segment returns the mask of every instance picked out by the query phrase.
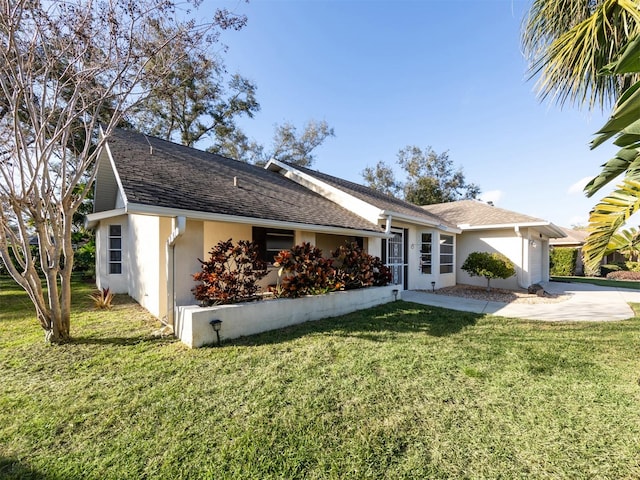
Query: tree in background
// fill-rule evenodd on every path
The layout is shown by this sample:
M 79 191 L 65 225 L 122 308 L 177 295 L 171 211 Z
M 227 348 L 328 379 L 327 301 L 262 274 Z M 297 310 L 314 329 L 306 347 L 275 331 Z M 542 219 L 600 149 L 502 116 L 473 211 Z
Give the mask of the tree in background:
M 392 168 L 383 161 L 379 161 L 374 167 L 366 167 L 362 173 L 362 176 L 368 186 L 373 189 L 382 193 L 396 197 L 401 196 L 402 191 L 402 187 L 396 179 Z
M 161 85 L 188 55 L 211 47 L 217 41 L 220 30 L 242 27 L 246 19 L 218 9 L 211 20 L 198 23 L 186 11 L 177 16 L 177 4 L 169 0 L 107 1 L 39 2 L 19 0 L 0 3 L 0 246 L 0 258 L 13 279 L 28 293 L 48 342 L 61 342 L 70 338 L 71 274 L 74 262 L 73 234 L 74 216 L 85 202 L 95 177 L 95 166 L 105 140 L 137 103 L 142 102 L 151 94 L 151 85 Z M 185 51 L 155 62 L 172 41 L 185 46 Z M 152 27 L 155 23 L 173 34 L 162 44 L 155 43 Z M 32 253 L 29 244 L 34 235 L 37 239 L 38 256 Z M 44 288 L 38 270 L 44 275 Z
M 166 69 L 166 75 L 158 81 L 152 77 L 142 77 L 141 87 L 149 92 L 147 98 L 140 102 L 129 117 L 132 127 L 141 132 L 191 147 L 203 140 L 210 140 L 216 146 L 225 144 L 227 140 L 242 135 L 235 122 L 242 116 L 253 117 L 260 107 L 256 97 L 256 85 L 238 74 L 231 75 L 227 80 L 225 66 L 221 58 L 213 56 L 211 52 L 189 49 L 190 39 L 176 38 L 175 27 L 168 27 L 150 19 L 149 26 L 151 33 L 149 40 L 159 47 L 164 47 L 147 67 Z M 239 21 L 233 28 L 239 29 L 245 24 Z
M 423 149 L 416 146 L 407 146 L 399 151 L 397 155 L 397 162 L 405 173 L 407 179 L 403 182 L 396 180 L 392 168 L 382 161 L 378 162 L 374 168 L 368 167 L 362 172 L 365 183 L 373 189 L 396 196 L 401 195 L 406 201 L 419 205 L 424 205 L 449 202 L 464 199 L 475 199 L 480 193 L 480 187 L 474 184 L 466 182 L 462 169 L 455 170 L 453 162 L 449 157 L 448 152 L 437 153 L 430 147 Z
M 275 125 L 272 145 L 270 149 L 253 141 L 249 141 L 245 134 L 240 133 L 232 141 L 228 141 L 222 145 L 209 148 L 208 151 L 232 158 L 264 166 L 271 158 L 304 167 L 311 167 L 315 160 L 314 150 L 321 146 L 327 138 L 334 136 L 334 129 L 325 121 L 309 120 L 300 134 L 296 127 L 288 122 L 281 125 Z

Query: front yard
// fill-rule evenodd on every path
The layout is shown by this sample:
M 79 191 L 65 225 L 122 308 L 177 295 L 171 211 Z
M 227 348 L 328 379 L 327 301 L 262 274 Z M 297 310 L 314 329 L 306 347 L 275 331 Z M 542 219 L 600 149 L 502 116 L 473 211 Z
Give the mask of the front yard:
M 450 311 L 400 301 L 358 313 L 228 342 L 221 348 L 188 349 L 176 340 L 153 338 L 156 322 L 126 297 L 118 296 L 112 311 L 94 311 L 87 297 L 91 287 L 77 285 L 75 300 L 77 311 L 72 324 L 73 344 L 46 347 L 27 298 L 4 279 L 0 283 L 0 478 L 69 479 L 218 478 L 640 478 L 640 319 L 602 324 L 555 324 L 528 322 Z

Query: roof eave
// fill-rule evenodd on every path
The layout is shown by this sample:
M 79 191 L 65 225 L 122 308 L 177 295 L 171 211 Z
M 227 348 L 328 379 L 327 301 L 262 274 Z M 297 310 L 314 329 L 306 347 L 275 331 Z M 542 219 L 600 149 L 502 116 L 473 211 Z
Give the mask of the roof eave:
M 387 216 L 391 216 L 394 219 L 405 221 L 415 224 L 438 228 L 443 231 L 459 234 L 463 231 L 456 226 L 450 225 L 446 225 L 436 219 L 432 219 L 408 215 L 389 210 L 383 210 L 381 219 Z
M 214 221 L 255 225 L 255 226 L 270 227 L 285 229 L 314 231 L 320 233 L 327 233 L 343 235 L 364 236 L 384 238 L 389 236 L 382 231 L 370 230 L 353 228 L 311 224 L 258 218 L 198 211 L 167 207 L 161 207 L 143 204 L 129 203 L 126 208 L 118 210 L 121 214 L 126 213 L 144 215 L 152 215 L 166 217 L 174 217 L 183 216 L 189 219 L 204 221 Z M 108 218 L 106 215 L 102 218 Z
M 550 222 L 540 221 L 542 222 L 517 222 L 500 224 L 480 225 L 459 224 L 458 226 L 463 232 L 466 231 L 489 230 L 519 228 L 537 228 L 544 229 L 549 238 L 563 238 L 567 236 L 560 227 L 557 226 Z

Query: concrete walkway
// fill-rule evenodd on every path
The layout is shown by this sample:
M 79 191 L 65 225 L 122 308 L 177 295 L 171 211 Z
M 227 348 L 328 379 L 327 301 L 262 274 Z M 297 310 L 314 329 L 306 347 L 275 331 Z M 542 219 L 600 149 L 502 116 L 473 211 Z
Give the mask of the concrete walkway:
M 578 283 L 545 282 L 541 284 L 548 293 L 555 294 L 568 295 L 568 299 L 563 302 L 530 304 L 520 303 L 506 303 L 485 301 L 414 291 L 402 291 L 402 299 L 406 301 L 435 306 L 456 310 L 488 314 L 506 317 L 548 321 L 613 321 L 631 318 L 635 315 L 628 303 L 640 303 L 640 290 L 604 287 L 594 285 Z

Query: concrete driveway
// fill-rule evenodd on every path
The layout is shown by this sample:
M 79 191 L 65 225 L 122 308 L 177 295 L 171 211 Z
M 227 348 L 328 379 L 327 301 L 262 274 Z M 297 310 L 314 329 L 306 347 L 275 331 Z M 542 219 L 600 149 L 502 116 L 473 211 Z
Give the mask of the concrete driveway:
M 611 321 L 624 320 L 635 316 L 628 303 L 640 303 L 640 290 L 604 287 L 594 285 L 578 283 L 543 282 L 542 285 L 546 291 L 552 294 L 568 295 L 568 299 L 562 302 L 533 304 L 492 302 L 413 291 L 402 291 L 402 300 L 456 310 L 488 314 L 506 317 L 548 321 Z

